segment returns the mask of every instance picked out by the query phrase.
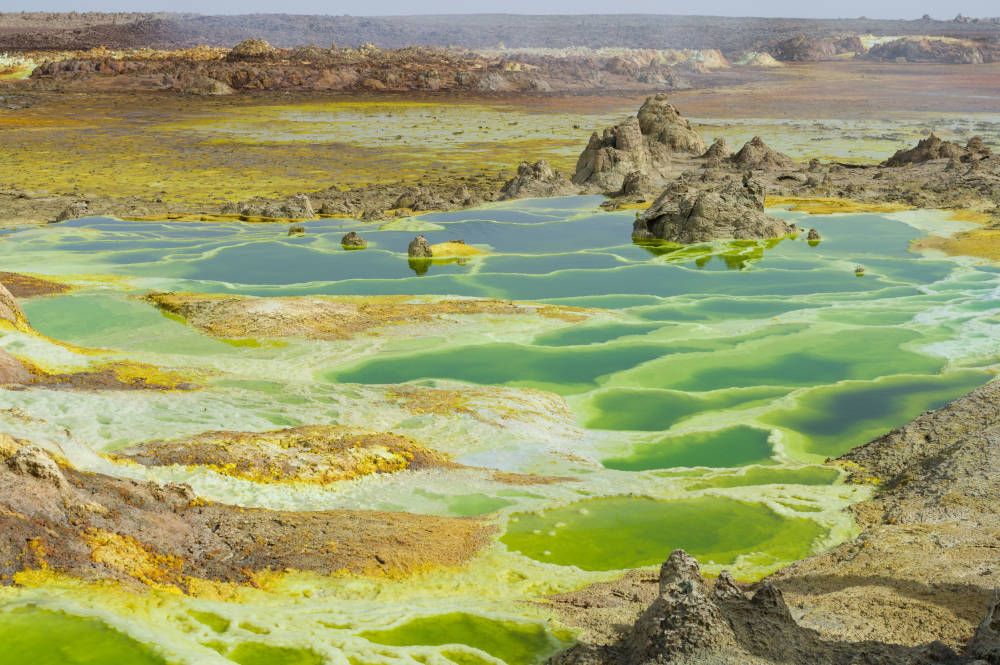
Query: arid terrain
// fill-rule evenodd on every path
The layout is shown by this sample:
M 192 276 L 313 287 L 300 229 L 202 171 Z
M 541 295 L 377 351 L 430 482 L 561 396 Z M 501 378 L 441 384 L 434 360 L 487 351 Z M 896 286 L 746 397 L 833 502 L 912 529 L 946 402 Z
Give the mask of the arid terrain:
M 998 387 L 1000 314 L 1000 20 L 743 19 L 688 16 L 379 16 L 0 13 L 0 644 L 0 665 L 40 662 L 390 664 L 917 663 L 1000 664 Z

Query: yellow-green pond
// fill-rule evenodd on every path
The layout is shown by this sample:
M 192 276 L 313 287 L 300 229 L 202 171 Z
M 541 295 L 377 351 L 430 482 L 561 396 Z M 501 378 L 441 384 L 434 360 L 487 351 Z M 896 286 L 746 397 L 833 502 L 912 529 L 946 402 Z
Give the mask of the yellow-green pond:
M 94 218 L 0 234 L 0 264 L 7 270 L 54 276 L 77 286 L 70 293 L 24 300 L 25 312 L 43 338 L 4 330 L 0 348 L 53 365 L 69 352 L 51 340 L 120 353 L 123 357 L 198 376 L 203 388 L 192 391 L 4 391 L 0 431 L 56 448 L 81 469 L 190 485 L 199 497 L 232 504 L 304 511 L 335 508 L 391 510 L 454 516 L 481 515 L 498 525 L 495 541 L 464 566 L 391 579 L 276 572 L 266 583 L 221 598 L 154 590 L 141 593 L 60 578 L 0 588 L 0 663 L 416 664 L 537 663 L 574 639 L 542 604 L 528 602 L 661 562 L 673 548 L 685 547 L 713 574 L 727 568 L 750 580 L 851 537 L 856 530 L 845 508 L 871 490 L 843 483 L 839 471 L 823 462 L 987 381 L 996 367 L 1000 334 L 1000 272 L 962 259 L 913 253 L 909 242 L 930 232 L 948 233 L 960 227 L 936 211 L 815 216 L 779 209 L 771 213 L 819 230 L 822 242 L 722 243 L 684 249 L 630 243 L 631 213 L 599 213 L 595 196 L 510 203 L 377 225 L 341 220 L 307 222 L 305 235 L 290 237 L 278 225 L 126 222 Z M 266 430 L 306 424 L 338 424 L 404 433 L 465 465 L 568 478 L 566 482 L 512 486 L 487 475 L 444 469 L 377 475 L 325 485 L 251 482 L 203 468 L 116 465 L 100 454 L 153 439 L 173 439 L 211 430 Z M 154 290 L 270 296 L 407 294 L 497 298 L 585 307 L 583 320 L 477 314 L 451 325 L 334 340 L 296 339 L 235 344 L 207 335 L 137 297 Z M 475 392 L 478 406 L 446 412 L 413 410 L 392 396 L 400 383 Z M 418 231 L 434 243 L 458 238 L 489 251 L 462 262 L 411 264 L 405 246 Z M 369 239 L 366 251 L 344 252 L 338 241 L 350 229 Z

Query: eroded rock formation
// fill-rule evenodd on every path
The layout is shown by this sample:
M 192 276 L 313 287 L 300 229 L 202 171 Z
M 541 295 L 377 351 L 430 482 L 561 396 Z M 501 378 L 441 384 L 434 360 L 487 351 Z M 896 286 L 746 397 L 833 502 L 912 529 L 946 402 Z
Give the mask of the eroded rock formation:
M 795 161 L 788 156 L 769 147 L 759 136 L 755 136 L 748 142 L 735 154 L 731 158 L 732 163 L 742 169 L 763 170 L 792 169 L 797 167 Z
M 620 191 L 628 173 L 637 172 L 645 174 L 655 182 L 663 182 L 671 172 L 671 154 L 699 155 L 705 152 L 704 142 L 698 133 L 667 99 L 667 95 L 659 94 L 646 99 L 636 116 L 604 130 L 602 134 L 594 133 L 578 161 L 573 179 L 574 183 L 609 192 Z
M 518 166 L 517 175 L 505 183 L 501 189 L 499 198 L 503 200 L 521 198 L 546 197 L 569 195 L 574 193 L 578 190 L 563 174 L 553 169 L 546 160 L 540 160 L 533 163 L 523 162 Z
M 946 159 L 966 162 L 983 159 L 991 155 L 991 151 L 984 143 L 980 137 L 974 137 L 970 139 L 965 147 L 953 142 L 943 140 L 931 132 L 926 138 L 920 140 L 915 147 L 897 151 L 894 155 L 884 162 L 884 166 L 893 167 L 904 166 L 910 164 L 918 164 L 939 159 Z
M 708 188 L 688 187 L 679 193 L 670 187 L 643 213 L 636 218 L 632 237 L 637 240 L 659 239 L 685 244 L 704 242 L 720 239 L 768 239 L 781 237 L 791 232 L 791 227 L 783 221 L 766 215 L 764 211 L 765 197 L 762 184 L 745 174 L 740 180 L 730 178 Z

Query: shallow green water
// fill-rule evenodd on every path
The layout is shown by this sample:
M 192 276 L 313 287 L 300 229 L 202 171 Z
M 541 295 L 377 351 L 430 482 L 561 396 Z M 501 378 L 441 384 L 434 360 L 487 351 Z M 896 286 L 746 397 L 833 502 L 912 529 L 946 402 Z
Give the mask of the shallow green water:
M 822 529 L 811 519 L 781 516 L 765 506 L 712 496 L 663 501 L 644 498 L 608 498 L 585 501 L 540 513 L 515 515 L 502 541 L 509 547 L 532 558 L 561 565 L 574 565 L 586 570 L 605 570 L 653 565 L 662 562 L 665 553 L 680 548 L 700 559 L 720 564 L 732 564 L 740 556 L 752 551 L 756 557 L 787 561 L 804 557 L 810 552 L 814 541 L 824 535 Z
M 452 613 L 430 617 L 417 618 L 397 627 L 386 630 L 365 632 L 360 636 L 379 644 L 402 646 L 431 645 L 466 645 L 482 651 L 511 665 L 531 665 L 541 661 L 562 647 L 564 643 L 554 637 L 541 625 L 534 623 L 516 623 L 508 621 L 499 621 L 465 613 Z
M 638 471 L 679 467 L 734 467 L 768 462 L 773 452 L 768 440 L 769 431 L 742 426 L 738 426 L 717 431 L 667 437 L 655 442 L 637 447 L 629 456 L 605 459 L 602 463 L 608 468 L 629 471 Z
M 104 665 L 112 663 L 119 665 L 161 665 L 166 662 L 147 647 L 98 620 L 69 615 L 63 612 L 32 608 L 24 608 L 0 613 L 0 662 L 5 665 Z
M 94 454 L 136 443 L 224 429 L 259 430 L 306 424 L 341 424 L 400 432 L 450 455 L 461 464 L 570 479 L 520 488 L 468 471 L 403 474 L 322 488 L 246 483 L 199 470 L 163 469 L 133 472 L 168 482 L 187 482 L 206 499 L 287 510 L 371 509 L 482 517 L 496 523 L 500 542 L 465 569 L 370 591 L 341 579 L 300 581 L 245 605 L 157 607 L 148 618 L 109 608 L 153 635 L 160 626 L 184 625 L 164 638 L 169 662 L 332 663 L 341 652 L 356 665 L 442 658 L 458 663 L 530 663 L 552 651 L 563 637 L 527 610 L 536 597 L 603 579 L 604 571 L 659 564 L 674 547 L 688 548 L 714 573 L 726 566 L 751 579 L 852 535 L 845 507 L 867 490 L 841 484 L 839 472 L 821 463 L 987 381 L 996 365 L 1000 335 L 1000 274 L 994 269 L 909 252 L 922 227 L 953 229 L 932 213 L 814 217 L 775 212 L 821 232 L 824 241 L 702 246 L 677 250 L 629 243 L 632 213 L 596 213 L 596 197 L 571 197 L 424 216 L 430 242 L 461 238 L 492 253 L 465 263 L 431 264 L 419 275 L 404 256 L 412 231 L 332 219 L 307 223 L 304 237 L 288 238 L 282 226 L 243 224 L 139 224 L 95 218 L 3 235 L 0 263 L 7 270 L 66 276 L 80 286 L 71 294 L 27 300 L 23 306 L 37 330 L 56 339 L 196 375 L 203 389 L 186 394 L 19 391 L 4 395 L 20 417 L 0 413 L 1 431 L 57 444 L 76 465 L 124 474 Z M 367 335 L 350 341 L 219 341 L 159 312 L 138 297 L 151 290 L 273 295 L 399 294 L 488 297 L 590 307 L 586 320 L 486 317 L 422 326 L 412 335 Z M 453 413 L 408 412 L 391 391 L 398 382 L 465 390 L 501 387 Z M 159 662 L 154 655 L 102 624 L 58 614 L 73 642 L 108 641 L 120 662 Z M 5 332 L 0 346 L 56 365 L 70 350 Z M 344 253 L 338 239 L 350 229 L 368 238 L 369 250 Z M 852 271 L 859 262 L 868 268 L 862 279 Z

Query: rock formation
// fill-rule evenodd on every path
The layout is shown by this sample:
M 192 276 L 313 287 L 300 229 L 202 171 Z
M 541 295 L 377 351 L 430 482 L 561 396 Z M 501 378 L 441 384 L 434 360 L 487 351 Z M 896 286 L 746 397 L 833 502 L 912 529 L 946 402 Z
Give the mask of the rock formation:
M 856 55 L 866 51 L 858 35 L 846 35 L 838 37 L 822 37 L 802 35 L 798 35 L 779 42 L 770 47 L 769 51 L 778 61 L 795 62 L 810 62 L 833 59 L 842 54 Z
M 430 258 L 433 256 L 433 252 L 429 243 L 423 235 L 418 235 L 408 244 L 408 256 L 412 258 Z
M 635 221 L 632 237 L 637 240 L 658 239 L 685 244 L 707 242 L 719 239 L 768 239 L 781 237 L 791 232 L 791 227 L 781 220 L 767 216 L 764 212 L 764 191 L 760 183 L 745 174 L 739 182 L 730 178 L 708 189 L 689 187 L 680 192 L 670 187 Z
M 220 210 L 221 214 L 235 215 L 245 218 L 290 219 L 316 219 L 316 214 L 307 195 L 303 194 L 297 194 L 282 200 L 272 200 L 259 198 L 246 201 L 225 204 Z
M 265 40 L 252 38 L 242 41 L 230 50 L 226 57 L 227 61 L 234 62 L 241 62 L 266 61 L 275 58 L 278 51 Z
M 666 94 L 659 94 L 646 99 L 636 116 L 604 130 L 603 134 L 594 133 L 578 160 L 573 180 L 575 184 L 589 186 L 605 192 L 620 191 L 626 175 L 637 171 L 662 184 L 670 172 L 671 155 L 679 153 L 699 155 L 705 151 L 704 143 L 699 134 L 667 100 Z
M 932 132 L 926 138 L 919 141 L 915 147 L 897 151 L 894 155 L 884 162 L 882 166 L 897 167 L 912 164 L 919 164 L 940 159 L 954 160 L 956 162 L 975 162 L 990 157 L 992 152 L 979 136 L 971 137 L 965 147 L 953 142 L 942 140 Z
M 6 322 L 16 327 L 20 327 L 26 323 L 26 318 L 23 311 L 15 298 L 4 285 L 0 282 L 0 321 Z
M 669 153 L 678 152 L 700 154 L 705 151 L 705 145 L 699 133 L 691 127 L 690 122 L 684 118 L 674 106 L 667 101 L 667 95 L 661 93 L 646 99 L 637 114 L 641 133 L 649 143 L 650 151 L 655 161 L 664 150 Z
M 884 162 L 884 166 L 893 167 L 904 166 L 908 164 L 917 164 L 938 159 L 953 159 L 960 160 L 968 158 L 968 151 L 958 144 L 941 139 L 932 132 L 924 139 L 919 140 L 915 147 L 897 151 L 894 155 Z M 979 145 L 982 143 L 980 138 Z
M 367 247 L 367 242 L 361 235 L 354 231 L 350 231 L 342 237 L 341 242 L 342 247 L 346 249 L 363 249 Z
M 9 385 L 24 385 L 31 382 L 34 378 L 30 371 L 26 368 L 22 362 L 2 349 L 0 349 L 0 386 Z
M 552 169 L 548 162 L 544 160 L 539 160 L 534 163 L 522 162 L 518 167 L 517 175 L 505 183 L 501 189 L 499 198 L 503 200 L 523 198 L 561 196 L 572 194 L 577 191 L 573 184 L 559 172 Z
M 54 221 L 59 222 L 80 218 L 86 216 L 89 212 L 89 205 L 87 201 L 76 201 L 65 208 L 57 215 Z
M 680 549 L 671 554 L 660 570 L 658 596 L 631 628 L 627 629 L 618 642 L 604 646 L 578 645 L 552 658 L 551 665 L 647 665 L 671 663 L 690 665 L 762 665 L 776 663 L 795 665 L 852 665 L 858 663 L 877 663 L 881 665 L 971 665 L 977 656 L 987 656 L 996 645 L 994 629 L 986 628 L 987 635 L 968 657 L 962 657 L 943 644 L 933 643 L 923 646 L 906 646 L 869 641 L 852 642 L 824 639 L 820 632 L 796 624 L 780 590 L 771 582 L 764 582 L 751 593 L 745 591 L 724 571 L 710 588 L 705 581 L 695 560 Z
M 797 167 L 796 162 L 788 156 L 767 146 L 759 136 L 755 136 L 730 158 L 733 164 L 743 169 L 762 170 L 793 169 Z
M 863 56 L 869 60 L 959 64 L 980 64 L 994 60 L 998 54 L 996 50 L 990 49 L 988 44 L 979 44 L 969 40 L 915 37 L 905 37 L 875 45 Z
M 731 159 L 732 155 L 727 143 L 724 138 L 717 138 L 701 156 L 705 160 L 703 166 L 706 168 L 721 168 L 727 161 Z

